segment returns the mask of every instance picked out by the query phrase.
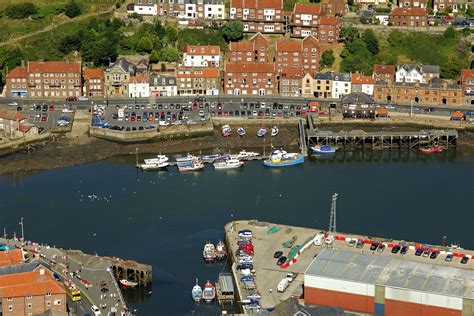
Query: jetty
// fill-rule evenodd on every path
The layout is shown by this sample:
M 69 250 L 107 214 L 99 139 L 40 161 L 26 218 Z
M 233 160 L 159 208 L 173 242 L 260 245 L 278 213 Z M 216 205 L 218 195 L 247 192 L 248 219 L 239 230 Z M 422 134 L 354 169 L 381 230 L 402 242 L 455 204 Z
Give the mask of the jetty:
M 298 122 L 299 139 L 301 154 L 304 154 L 302 155 L 306 156 L 308 155 L 308 151 L 306 139 L 306 131 L 304 121 L 303 119 L 299 119 Z
M 328 145 L 347 150 L 356 149 L 370 149 L 374 150 L 391 149 L 407 149 L 424 148 L 438 146 L 444 147 L 446 149 L 457 146 L 458 134 L 457 130 L 426 130 L 409 132 L 409 131 L 401 132 L 391 131 L 369 132 L 361 130 L 341 131 L 337 132 L 329 131 L 325 131 L 314 129 L 309 129 L 307 133 L 307 141 L 309 146 L 324 145 Z

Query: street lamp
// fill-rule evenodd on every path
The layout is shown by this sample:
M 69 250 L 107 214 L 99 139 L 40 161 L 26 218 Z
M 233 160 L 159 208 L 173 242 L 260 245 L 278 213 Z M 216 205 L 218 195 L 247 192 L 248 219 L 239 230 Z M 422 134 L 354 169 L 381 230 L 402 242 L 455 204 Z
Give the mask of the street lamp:
M 19 224 L 21 225 L 22 241 L 23 244 L 25 240 L 24 237 L 24 226 L 23 217 L 21 217 L 21 220 Z

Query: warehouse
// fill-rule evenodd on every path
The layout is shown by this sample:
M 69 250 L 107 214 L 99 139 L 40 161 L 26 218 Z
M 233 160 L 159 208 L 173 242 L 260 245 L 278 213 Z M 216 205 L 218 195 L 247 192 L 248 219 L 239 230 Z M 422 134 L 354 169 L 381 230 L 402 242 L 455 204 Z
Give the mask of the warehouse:
M 450 263 L 442 261 L 440 265 L 431 264 L 430 259 L 426 258 L 426 263 L 400 259 L 402 255 L 383 254 L 368 254 L 326 249 L 315 258 L 306 271 L 304 277 L 304 298 L 307 303 L 330 306 L 337 306 L 347 310 L 390 315 L 467 315 L 471 316 L 474 311 L 474 271 L 470 269 L 465 269 L 446 266 Z

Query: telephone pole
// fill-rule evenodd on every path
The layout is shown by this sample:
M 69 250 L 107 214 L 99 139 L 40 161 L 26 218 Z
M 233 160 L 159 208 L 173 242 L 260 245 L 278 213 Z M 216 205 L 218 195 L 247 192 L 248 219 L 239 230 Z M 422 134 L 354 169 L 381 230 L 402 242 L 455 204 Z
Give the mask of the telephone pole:
M 336 231 L 336 205 L 338 194 L 336 193 L 334 193 L 332 197 L 331 209 L 330 214 L 329 228 L 329 232 L 335 233 Z

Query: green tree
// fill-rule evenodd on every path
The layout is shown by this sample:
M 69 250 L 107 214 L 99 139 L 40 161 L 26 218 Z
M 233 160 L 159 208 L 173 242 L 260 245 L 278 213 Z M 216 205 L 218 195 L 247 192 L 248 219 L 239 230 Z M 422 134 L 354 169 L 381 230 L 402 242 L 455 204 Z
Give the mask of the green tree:
M 134 12 L 128 15 L 129 20 L 130 19 L 135 19 L 139 21 L 143 21 L 143 16 L 137 13 L 138 12 Z
M 65 13 L 69 18 L 73 18 L 81 15 L 81 10 L 77 3 L 73 0 L 72 0 L 68 2 L 65 7 Z
M 7 67 L 10 71 L 21 64 L 21 61 L 25 59 L 25 55 L 24 54 L 19 48 L 15 47 L 6 46 L 2 46 L 1 48 L 0 46 L 0 69 L 1 67 L 5 73 L 6 71 Z
M 160 61 L 160 57 L 157 51 L 156 50 L 152 50 L 151 54 L 149 56 L 149 62 L 154 64 L 159 62 Z
M 154 33 L 157 37 L 161 38 L 165 37 L 166 33 L 166 29 L 163 25 L 159 19 L 155 24 L 154 29 Z
M 238 20 L 227 23 L 223 28 L 222 31 L 223 36 L 226 41 L 237 41 L 243 38 L 243 29 L 244 25 L 243 25 L 242 21 Z
M 362 38 L 363 40 L 366 44 L 367 48 L 370 52 L 374 56 L 378 54 L 380 50 L 379 47 L 379 42 L 374 32 L 370 29 L 368 29 L 362 34 Z
M 177 41 L 178 39 L 178 33 L 176 29 L 176 28 L 169 24 L 166 26 L 165 35 L 166 41 L 169 43 L 173 43 Z
M 450 26 L 444 31 L 443 36 L 444 38 L 448 39 L 452 39 L 456 38 L 456 34 L 457 35 L 455 28 L 451 26 Z
M 32 3 L 28 2 L 17 4 L 7 6 L 4 11 L 6 16 L 13 19 L 23 19 L 35 14 L 39 11 L 38 10 L 37 6 Z
M 352 41 L 360 36 L 359 30 L 356 28 L 352 26 L 343 26 L 345 27 L 341 27 L 339 36 L 341 40 L 345 42 L 349 42 Z
M 321 67 L 325 68 L 328 67 L 332 67 L 333 64 L 335 60 L 334 54 L 332 50 L 327 50 L 329 51 L 324 51 L 322 54 L 320 62 Z
M 345 72 L 354 72 L 358 71 L 363 73 L 366 75 L 370 75 L 372 71 L 372 66 L 374 62 L 373 56 L 367 47 L 365 42 L 360 38 L 348 43 L 347 43 L 341 55 L 342 59 L 341 66 L 341 70 Z
M 160 51 L 160 59 L 161 61 L 170 62 L 176 62 L 178 61 L 180 56 L 179 53 L 179 51 L 174 47 L 169 45 L 165 47 Z
M 470 17 L 474 17 L 474 6 L 468 6 L 466 10 L 466 15 Z
M 147 35 L 143 37 L 142 37 L 138 43 L 136 49 L 140 52 L 150 53 L 153 49 L 153 42 L 151 38 L 151 36 Z

